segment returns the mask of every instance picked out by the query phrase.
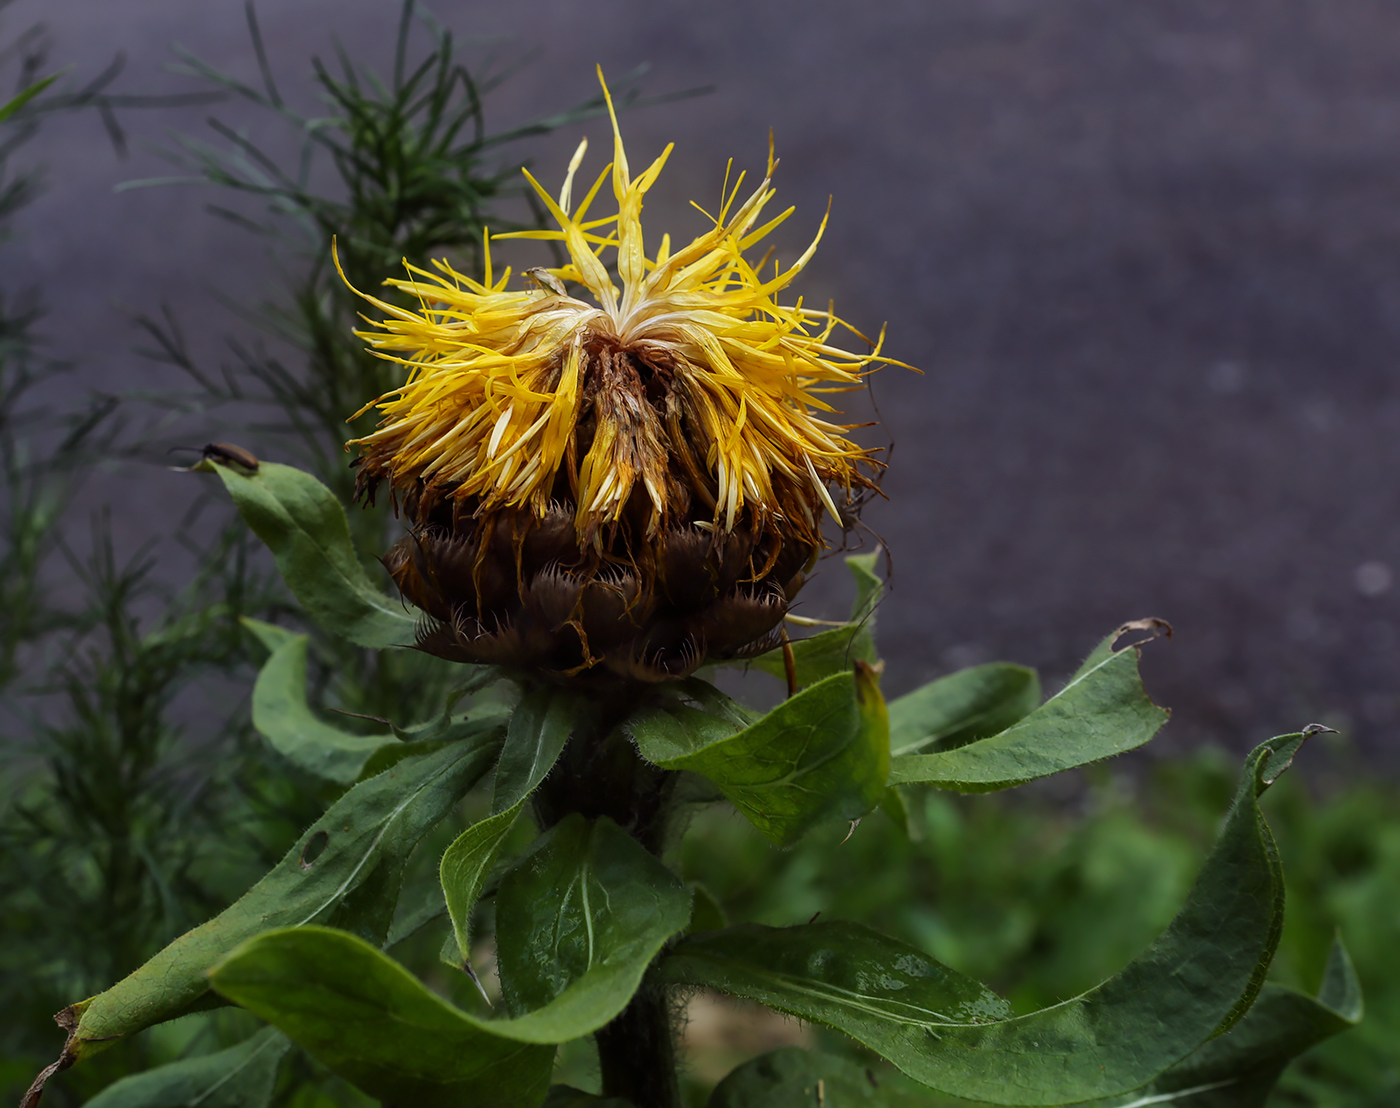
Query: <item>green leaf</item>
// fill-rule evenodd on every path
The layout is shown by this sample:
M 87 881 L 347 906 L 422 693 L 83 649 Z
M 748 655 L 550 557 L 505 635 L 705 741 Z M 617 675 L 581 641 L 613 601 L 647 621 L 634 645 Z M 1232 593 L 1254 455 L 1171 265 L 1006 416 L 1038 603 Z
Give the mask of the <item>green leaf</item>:
M 625 1100 L 621 1097 L 597 1097 L 572 1086 L 549 1086 L 549 1093 L 540 1108 L 634 1108 L 630 1100 Z
M 1011 1013 L 1007 1002 L 980 983 L 937 962 L 915 948 L 855 922 L 823 921 L 784 928 L 748 923 L 683 939 L 659 964 L 663 979 L 675 984 L 701 985 L 759 1001 L 782 1011 L 839 1028 L 901 1065 L 887 1049 L 891 1043 L 928 1038 L 928 1029 L 1005 1020 Z
M 284 1035 L 272 1028 L 265 1028 L 243 1043 L 212 1054 L 182 1060 L 118 1080 L 86 1103 L 85 1108 L 225 1108 L 265 1108 L 270 1104 L 279 1067 L 291 1044 Z
M 357 779 L 371 755 L 382 747 L 399 742 L 393 734 L 359 735 L 344 731 L 324 722 L 313 713 L 307 699 L 308 635 L 293 635 L 274 649 L 259 673 L 252 695 L 252 718 L 254 726 L 279 753 L 298 766 L 332 781 L 348 785 Z
M 1232 809 L 1183 909 L 1155 944 L 1118 974 L 1076 999 L 1024 1016 L 1002 1019 L 992 998 L 976 1003 L 972 983 L 895 941 L 867 932 L 857 942 L 817 925 L 779 929 L 745 927 L 683 939 L 661 965 L 662 977 L 673 983 L 713 987 L 843 1031 L 884 1056 L 910 1076 L 945 1094 L 994 1104 L 1055 1105 L 1112 1096 L 1142 1087 L 1238 1020 L 1255 998 L 1278 940 L 1282 921 L 1283 881 L 1274 844 L 1256 800 L 1283 771 L 1309 732 L 1271 739 L 1250 754 Z
M 1360 987 L 1345 949 L 1338 941 L 1331 951 L 1322 986 L 1316 999 L 1280 986 L 1264 985 L 1256 1002 L 1229 1033 L 1213 1039 L 1146 1087 L 1121 1097 L 1084 1102 L 1081 1108 L 1132 1108 L 1137 1105 L 1182 1102 L 1190 1108 L 1264 1108 L 1275 1083 L 1288 1063 L 1318 1043 L 1356 1025 L 1363 1015 Z
M 469 963 L 470 915 L 506 839 L 527 799 L 553 767 L 573 731 L 583 720 L 589 701 L 552 685 L 527 686 L 507 725 L 505 740 L 497 765 L 493 794 L 492 815 L 463 831 L 443 855 L 439 874 L 453 928 L 459 966 Z
M 220 993 L 276 1027 L 322 1063 L 372 1097 L 417 1108 L 534 1108 L 544 1099 L 555 1047 L 512 1037 L 504 1032 L 509 1021 L 487 1022 L 460 1011 L 424 987 L 407 970 L 374 947 L 345 932 L 315 926 L 270 931 L 239 946 L 211 972 L 212 984 Z
M 766 715 L 741 728 L 742 716 L 676 704 L 642 709 L 624 724 L 645 758 L 664 768 L 693 771 L 707 777 L 761 831 L 778 845 L 789 845 L 820 820 L 835 818 L 854 820 L 863 817 L 883 799 L 889 768 L 888 717 L 875 670 L 861 661 L 853 672 L 838 673 L 790 698 Z
M 1166 721 L 1170 713 L 1152 703 L 1144 690 L 1138 671 L 1139 651 L 1137 644 L 1115 652 L 1112 645 L 1123 633 L 1153 621 L 1130 623 L 1106 638 L 1060 692 L 1015 724 L 993 736 L 936 753 L 903 755 L 893 758 L 890 775 L 891 783 L 932 785 L 961 792 L 983 792 L 1006 788 L 1082 766 L 1145 744 Z
M 459 1010 L 429 990 L 401 965 L 355 935 L 325 927 L 303 926 L 265 932 L 240 945 L 210 972 L 213 986 L 222 995 L 271 1023 L 328 1067 L 374 1097 L 418 1108 L 535 1108 L 545 1096 L 555 1044 L 595 1031 L 622 1011 L 656 950 L 689 918 L 689 897 L 682 885 L 609 820 L 584 828 L 579 817 L 570 817 L 520 871 L 516 890 L 498 892 L 498 942 L 520 906 L 509 905 L 552 872 L 588 902 L 581 917 L 562 909 L 555 914 L 564 926 L 585 919 L 593 929 L 593 949 L 572 943 L 567 932 L 561 932 L 561 953 L 573 975 L 544 1006 L 515 1019 L 484 1020 Z M 588 871 L 571 877 L 554 863 L 571 857 Z M 518 971 L 511 988 L 521 987 Z M 502 951 L 503 963 L 515 957 Z
M 3 123 L 55 82 L 66 69 L 37 81 L 23 90 L 0 107 L 0 123 Z
M 805 688 L 837 673 L 851 670 L 856 660 L 874 663 L 877 659 L 874 637 L 875 610 L 884 584 L 874 570 L 878 554 L 848 556 L 845 560 L 855 579 L 857 594 L 849 623 L 791 642 L 799 688 Z M 761 654 L 747 663 L 778 678 L 786 679 L 786 665 L 782 650 L 778 648 Z
M 248 617 L 240 617 L 239 623 L 254 636 L 263 649 L 264 660 L 281 646 L 297 637 L 297 633 L 273 624 Z
M 550 1087 L 548 1094 L 541 1108 L 634 1108 L 632 1101 L 619 1097 L 605 1097 L 587 1093 L 567 1085 L 556 1085 Z
M 574 812 L 545 833 L 503 878 L 496 896 L 496 942 L 501 986 L 508 1010 L 515 1016 L 552 1010 L 562 1040 L 570 1028 L 596 1029 L 622 1009 L 635 993 L 650 962 L 668 939 L 687 927 L 691 912 L 691 893 L 671 871 L 607 817 L 591 822 Z
M 398 599 L 388 596 L 371 582 L 352 544 L 344 509 L 331 491 L 308 474 L 288 466 L 264 462 L 251 474 L 206 459 L 194 468 L 219 474 L 243 519 L 273 553 L 278 569 L 292 592 L 316 622 L 331 633 L 362 646 L 378 648 L 415 642 L 417 623 Z
M 442 858 L 439 871 L 440 881 L 453 927 L 459 966 L 466 966 L 470 961 L 469 934 L 471 912 L 496 861 L 497 857 L 523 806 L 523 799 L 513 807 L 482 820 L 463 831 L 448 848 Z
M 880 803 L 880 809 L 892 822 L 906 841 L 913 841 L 917 836 L 917 831 L 903 793 L 899 787 L 891 785 L 887 787 Z
M 270 929 L 322 921 L 352 928 L 379 943 L 386 937 L 406 862 L 422 836 L 448 814 L 459 798 L 485 774 L 495 753 L 495 745 L 464 743 L 407 759 L 381 774 L 350 789 L 309 830 L 273 870 L 223 913 L 179 938 L 110 990 L 66 1009 L 65 1017 L 78 1022 L 63 1055 L 72 1060 L 87 1056 L 113 1040 L 219 1001 L 208 994 L 207 970 L 228 952 L 249 937 Z
M 892 753 L 896 756 L 933 750 L 949 750 L 1000 733 L 1033 712 L 1040 703 L 1040 683 L 1035 670 L 1007 663 L 992 663 L 958 671 L 923 686 L 889 703 Z
M 496 774 L 492 800 L 492 813 L 497 814 L 514 808 L 529 796 L 553 767 L 570 736 L 582 720 L 589 701 L 575 693 L 551 685 L 531 685 L 526 688 L 510 719 Z
M 719 930 L 727 926 L 729 922 L 725 911 L 722 905 L 707 888 L 698 883 L 691 883 L 692 903 L 691 918 L 685 930 L 692 932 Z
M 715 1087 L 706 1108 L 813 1108 L 820 1104 L 832 1108 L 883 1107 L 887 1102 L 865 1068 L 849 1060 L 789 1046 L 758 1056 L 732 1071 Z

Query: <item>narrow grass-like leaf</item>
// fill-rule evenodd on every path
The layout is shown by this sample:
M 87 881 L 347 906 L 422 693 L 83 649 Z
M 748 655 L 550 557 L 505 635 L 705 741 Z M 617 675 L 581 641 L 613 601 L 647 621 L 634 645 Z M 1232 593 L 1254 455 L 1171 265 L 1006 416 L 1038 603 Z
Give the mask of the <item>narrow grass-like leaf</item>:
M 624 724 L 645 758 L 662 767 L 699 773 L 713 781 L 739 810 L 774 843 L 788 846 L 821 819 L 860 819 L 882 801 L 889 770 L 889 737 L 887 713 L 874 668 L 858 661 L 855 671 L 835 674 L 783 702 L 771 712 L 741 729 L 736 712 L 721 716 L 712 711 L 678 704 L 643 709 Z
M 1030 714 L 1040 705 L 1041 689 L 1035 670 L 1007 663 L 991 663 L 962 670 L 929 683 L 889 703 L 892 752 L 896 757 L 914 753 L 950 750 L 1002 732 Z
M 219 1001 L 208 993 L 207 970 L 240 942 L 269 929 L 323 921 L 352 929 L 378 942 L 385 941 L 404 867 L 416 844 L 486 772 L 497 750 L 493 743 L 476 744 L 463 743 L 406 759 L 378 776 L 353 787 L 326 812 L 269 874 L 223 913 L 182 936 L 112 988 L 65 1011 L 65 1018 L 73 1028 L 64 1057 L 76 1060 L 121 1037 Z
M 943 983 L 958 976 L 896 942 L 868 933 L 862 950 L 816 925 L 778 929 L 744 927 L 683 939 L 661 965 L 663 976 L 674 983 L 717 988 L 841 1030 L 885 1056 L 908 1075 L 948 1095 L 1000 1105 L 1056 1105 L 1117 1095 L 1141 1088 L 1240 1019 L 1257 994 L 1282 929 L 1283 873 L 1257 798 L 1287 767 L 1307 733 L 1272 738 L 1250 754 L 1230 813 L 1183 909 L 1156 943 L 1121 972 L 1078 998 L 1025 1016 L 1003 1019 L 985 1005 L 973 1014 L 959 1007 Z
M 218 473 L 243 519 L 269 548 L 285 582 L 313 619 L 327 631 L 362 646 L 377 648 L 414 643 L 417 623 L 401 603 L 372 584 L 352 544 L 344 509 L 332 492 L 313 477 L 292 467 L 265 462 L 251 475 L 235 467 L 206 460 L 194 468 Z
M 555 1019 L 581 1025 L 602 1026 L 608 1015 L 620 1011 L 635 992 L 650 961 L 669 938 L 687 927 L 691 913 L 691 894 L 681 881 L 609 818 L 589 822 L 575 812 L 546 832 L 503 878 L 496 896 L 496 942 L 502 991 L 510 1014 L 519 1016 L 554 1005 Z
M 1081 668 L 1058 694 L 1002 732 L 950 749 L 928 754 L 906 754 L 893 758 L 890 776 L 891 783 L 929 785 L 961 792 L 983 792 L 1006 788 L 1105 759 L 1145 744 L 1163 725 L 1170 714 L 1149 699 L 1139 676 L 1139 647 L 1134 645 L 1115 652 L 1112 645 L 1124 632 L 1140 625 L 1128 624 L 1103 640 Z
M 35 82 L 0 106 L 0 124 L 8 119 L 30 102 L 56 81 L 61 74 L 56 73 Z
M 265 1028 L 243 1043 L 212 1054 L 180 1060 L 143 1073 L 122 1078 L 85 1103 L 86 1108 L 266 1108 L 270 1104 L 279 1067 L 291 1045 L 288 1039 L 274 1028 Z
M 384 746 L 399 743 L 393 734 L 359 735 L 344 731 L 325 722 L 313 713 L 307 699 L 307 657 L 309 636 L 296 634 L 274 650 L 259 672 L 252 695 L 252 718 L 254 726 L 279 753 L 298 766 L 331 781 L 348 784 L 357 779 L 371 755 Z

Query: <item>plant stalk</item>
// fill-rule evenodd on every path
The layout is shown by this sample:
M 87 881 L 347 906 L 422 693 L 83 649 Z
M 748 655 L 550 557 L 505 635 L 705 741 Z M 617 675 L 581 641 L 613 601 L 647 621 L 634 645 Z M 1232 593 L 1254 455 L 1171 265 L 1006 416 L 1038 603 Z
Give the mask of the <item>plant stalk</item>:
M 679 775 L 645 762 L 617 725 L 635 707 L 634 697 L 625 693 L 601 701 L 591 727 L 571 737 L 552 771 L 533 796 L 534 813 L 543 831 L 575 811 L 590 819 L 609 817 L 653 855 L 662 855 L 671 821 L 675 785 Z M 645 983 L 623 1011 L 595 1034 L 604 1096 L 625 1098 L 638 1108 L 681 1108 L 674 1035 L 667 995 Z
M 639 1108 L 680 1108 L 681 1102 L 668 1000 L 662 992 L 648 989 L 645 983 L 625 1009 L 595 1035 L 599 1058 L 603 1096 L 625 1098 Z

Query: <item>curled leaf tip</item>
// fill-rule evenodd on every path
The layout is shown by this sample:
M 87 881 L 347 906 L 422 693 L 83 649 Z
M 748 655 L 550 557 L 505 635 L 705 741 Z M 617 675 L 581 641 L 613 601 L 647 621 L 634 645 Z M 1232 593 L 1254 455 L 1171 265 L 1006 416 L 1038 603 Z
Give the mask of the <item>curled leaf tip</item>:
M 1174 633 L 1172 625 L 1166 620 L 1156 617 L 1147 617 L 1126 622 L 1115 631 L 1112 642 L 1115 652 L 1140 646 L 1159 637 L 1163 637 L 1170 640 Z M 1118 640 L 1133 631 L 1148 632 L 1147 636 L 1136 640 L 1121 647 L 1118 646 Z

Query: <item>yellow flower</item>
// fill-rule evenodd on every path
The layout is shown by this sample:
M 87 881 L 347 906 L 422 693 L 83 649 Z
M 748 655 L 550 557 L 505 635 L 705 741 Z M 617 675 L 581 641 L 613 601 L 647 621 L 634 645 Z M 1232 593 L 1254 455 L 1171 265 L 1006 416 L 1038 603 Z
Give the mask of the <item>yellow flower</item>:
M 614 141 L 613 160 L 575 207 L 572 189 L 588 143 L 578 145 L 557 200 L 526 172 L 559 228 L 497 236 L 561 241 L 569 263 L 526 270 L 526 288 L 509 291 L 510 269 L 495 275 L 486 235 L 484 280 L 477 281 L 436 260 L 431 272 L 406 263 L 408 278 L 385 281 L 419 300 L 418 312 L 365 296 L 386 314 L 375 331 L 358 332 L 376 354 L 407 367 L 406 383 L 370 404 L 383 414 L 378 431 L 349 443 L 360 450 L 360 490 L 367 497 L 387 478 L 416 529 L 386 560 L 404 592 L 440 623 L 424 645 L 449 656 L 578 672 L 602 662 L 624 676 L 658 679 L 690 671 L 704 659 L 765 647 L 822 544 L 822 512 L 838 513 L 831 491 L 870 487 L 878 461 L 847 439 L 826 396 L 863 387 L 863 376 L 882 363 L 879 341 L 857 354 L 834 343 L 838 328 L 863 338 L 832 312 L 776 300 L 810 260 L 827 220 L 805 252 L 787 268 L 746 256 L 793 211 L 759 222 L 774 193 L 771 141 L 766 177 L 742 202 L 743 175 L 725 189 L 712 228 L 675 252 L 665 234 L 651 255 L 644 244 L 641 209 L 672 148 L 633 178 L 605 83 Z M 595 200 L 609 178 L 618 210 L 613 216 L 588 218 Z M 602 258 L 614 252 L 616 280 Z

